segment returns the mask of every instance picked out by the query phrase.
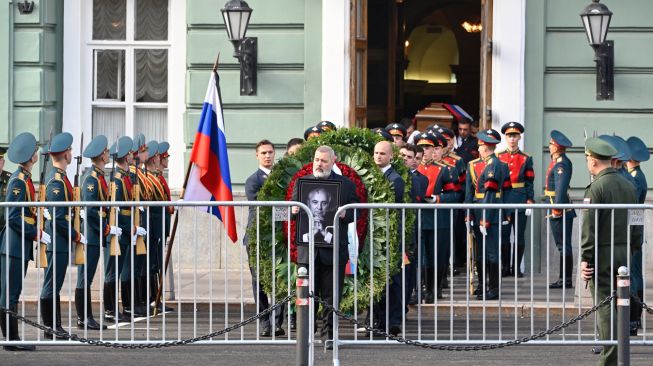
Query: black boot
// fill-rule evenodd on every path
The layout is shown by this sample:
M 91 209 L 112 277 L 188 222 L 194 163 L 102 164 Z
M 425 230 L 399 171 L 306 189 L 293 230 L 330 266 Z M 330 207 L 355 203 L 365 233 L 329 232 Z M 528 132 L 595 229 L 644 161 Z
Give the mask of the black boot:
M 56 312 L 57 312 L 55 320 L 53 324 L 53 314 L 52 309 L 54 300 L 51 298 L 40 298 L 41 306 L 41 313 L 43 324 L 48 327 L 60 332 L 65 332 L 61 326 L 61 322 L 60 305 L 57 300 L 56 307 Z M 44 337 L 51 339 L 54 337 L 57 339 L 69 339 L 62 336 L 55 336 L 55 334 L 49 331 L 44 331 Z
M 85 318 L 84 309 L 84 289 L 76 289 L 75 294 L 75 301 L 78 319 L 77 320 L 77 327 L 80 329 L 84 329 L 85 327 L 90 330 L 94 330 L 107 329 L 107 326 L 105 325 L 100 326 L 94 318 L 92 308 L 91 290 L 90 287 L 87 289 L 86 304 L 86 309 L 87 315 Z
M 150 281 L 150 307 L 154 308 L 158 293 L 159 287 L 159 283 L 158 274 L 151 276 Z M 166 312 L 174 311 L 175 309 L 167 306 L 163 307 L 162 298 L 163 300 L 163 294 L 161 294 L 160 302 L 158 306 L 157 312 L 160 313 L 165 311 Z
M 134 317 L 142 317 L 147 316 L 147 310 L 145 306 L 145 302 L 147 287 L 146 277 L 140 276 L 135 279 L 134 298 L 134 310 L 133 308 Z
M 56 300 L 56 325 L 55 323 L 56 328 L 55 328 L 59 333 L 63 332 L 67 333 L 62 327 L 62 323 L 61 300 L 59 296 L 57 296 L 55 302 Z M 57 339 L 68 340 L 69 338 L 62 336 L 57 336 Z
M 512 264 L 510 260 L 511 256 L 510 257 L 511 251 L 510 253 L 511 248 L 510 246 L 509 235 L 508 240 L 503 242 L 501 249 L 502 250 L 501 257 L 501 276 L 506 277 L 512 275 L 510 268 Z
M 1 319 L 0 322 L 0 326 L 2 329 L 2 334 L 10 340 L 19 341 L 21 340 L 19 336 L 18 329 L 18 320 L 14 317 L 9 317 L 9 322 L 10 323 L 6 324 L 6 314 L 0 314 Z M 9 351 L 34 351 L 35 347 L 31 345 L 13 345 L 11 346 L 3 346 L 4 350 Z M 17 313 L 17 305 L 15 304 L 10 306 L 10 310 Z
M 484 272 L 485 266 L 481 261 L 477 261 L 476 263 L 477 277 L 477 286 L 474 291 L 473 295 L 477 296 L 477 299 L 482 299 L 485 283 L 484 278 L 485 274 Z
M 495 300 L 499 298 L 499 284 L 500 268 L 498 263 L 490 263 L 488 266 L 488 289 L 486 293 L 485 300 Z
M 549 283 L 549 288 L 552 289 L 562 288 L 563 286 L 563 279 L 562 281 L 564 267 L 562 254 L 560 254 L 559 261 L 559 277 L 557 281 L 550 284 Z
M 573 267 L 574 263 L 573 254 L 569 254 L 566 256 L 565 263 L 565 285 L 566 289 L 573 288 Z
M 515 268 L 513 273 L 517 273 L 517 278 L 522 278 L 524 275 L 522 271 L 521 270 L 521 264 L 524 256 L 525 246 L 526 245 L 519 245 L 517 249 L 517 263 L 516 268 Z
M 130 320 L 119 311 L 115 311 L 116 305 L 115 296 L 116 286 L 116 282 L 106 282 L 104 285 L 103 295 L 104 303 L 104 315 L 106 320 L 110 322 L 116 322 L 116 316 L 117 318 L 117 322 L 126 322 Z
M 425 291 L 423 295 L 423 299 L 424 303 L 429 304 L 434 303 L 434 299 L 435 281 L 433 270 L 433 269 L 428 268 L 430 269 L 427 269 L 425 275 L 426 273 L 426 287 Z
M 122 314 L 129 320 L 131 316 L 131 305 L 132 307 L 131 298 L 131 285 L 130 281 L 120 281 L 120 292 L 123 310 Z M 136 287 L 135 290 L 136 292 Z

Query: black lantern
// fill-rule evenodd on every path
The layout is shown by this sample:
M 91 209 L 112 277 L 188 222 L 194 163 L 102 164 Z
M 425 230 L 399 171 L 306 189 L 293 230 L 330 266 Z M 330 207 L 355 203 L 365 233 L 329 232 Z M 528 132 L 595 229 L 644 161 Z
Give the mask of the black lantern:
M 614 63 L 614 41 L 606 41 L 606 39 L 611 19 L 613 13 L 603 4 L 599 3 L 599 0 L 592 0 L 593 2 L 585 8 L 580 15 L 588 38 L 588 42 L 595 52 L 595 59 L 597 71 L 597 100 L 614 100 L 614 75 L 613 71 Z
M 257 37 L 245 37 L 252 10 L 244 0 L 229 0 L 221 10 L 229 40 L 234 46 L 234 57 L 238 59 L 240 63 L 240 95 L 256 95 L 257 69 Z

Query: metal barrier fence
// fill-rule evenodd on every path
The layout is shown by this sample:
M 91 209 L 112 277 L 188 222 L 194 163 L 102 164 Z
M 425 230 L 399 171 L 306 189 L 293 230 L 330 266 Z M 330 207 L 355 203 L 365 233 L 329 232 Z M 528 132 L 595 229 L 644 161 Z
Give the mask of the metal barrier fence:
M 414 256 L 407 261 L 404 255 L 396 275 L 391 270 L 393 264 L 386 261 L 382 279 L 369 278 L 367 304 L 360 305 L 358 291 L 354 291 L 353 306 L 341 312 L 342 318 L 348 315 L 346 323 L 333 316 L 334 329 L 333 362 L 338 365 L 338 345 L 382 344 L 395 341 L 428 345 L 439 345 L 452 350 L 476 350 L 469 345 L 496 345 L 515 340 L 507 345 L 524 343 L 539 345 L 617 345 L 616 332 L 605 341 L 598 336 L 596 314 L 586 321 L 578 321 L 592 313 L 593 304 L 606 300 L 615 305 L 614 299 L 599 296 L 601 284 L 596 271 L 594 293 L 590 292 L 579 274 L 581 259 L 579 255 L 581 236 L 573 243 L 568 243 L 570 236 L 562 235 L 560 266 L 564 269 L 573 254 L 573 282 L 569 272 L 561 271 L 561 289 L 549 289 L 549 283 L 553 280 L 549 252 L 555 249 L 551 233 L 551 222 L 557 219 L 564 232 L 575 229 L 581 233 L 584 210 L 608 212 L 611 222 L 612 232 L 609 249 L 610 269 L 610 295 L 616 290 L 615 276 L 620 265 L 631 266 L 631 227 L 640 225 L 645 244 L 646 230 L 645 212 L 653 207 L 649 205 L 581 204 L 556 205 L 544 204 L 440 204 L 436 206 L 432 204 L 351 204 L 339 208 L 336 215 L 351 209 L 357 217 L 367 210 L 369 232 L 366 244 L 375 242 L 374 217 L 395 215 L 401 218 L 399 229 L 386 225 L 380 236 L 388 243 L 395 237 L 401 254 L 415 250 Z M 525 268 L 527 273 L 521 278 L 517 269 L 507 278 L 495 272 L 498 293 L 496 299 L 489 299 L 492 275 L 487 272 L 501 270 L 506 237 L 515 246 L 517 222 L 527 218 L 530 235 L 525 244 L 530 250 L 530 258 L 524 258 L 523 263 L 516 263 L 516 256 L 511 256 L 513 268 Z M 455 252 L 454 230 L 457 211 L 467 217 L 476 212 L 476 226 L 466 226 L 467 237 L 462 241 L 466 247 L 463 273 L 455 275 L 451 254 Z M 434 296 L 431 303 L 424 303 L 420 284 L 423 279 L 423 268 L 431 272 L 425 275 L 431 278 L 440 276 L 448 288 L 443 289 L 441 298 Z M 629 229 L 626 234 L 626 263 L 622 263 L 623 249 L 615 251 L 614 219 L 627 214 Z M 605 257 L 604 249 L 599 244 L 599 215 L 594 215 L 594 267 L 598 269 Z M 542 271 L 538 273 L 533 254 L 540 239 L 535 237 L 535 226 L 541 223 L 547 226 L 541 228 L 546 235 L 541 247 L 543 252 Z M 410 264 L 416 268 L 417 303 L 410 307 L 408 293 Z M 629 341 L 634 345 L 653 345 L 646 322 L 646 317 L 642 316 L 640 336 Z M 478 221 L 492 215 L 498 215 L 494 233 L 478 229 Z M 643 276 L 642 302 L 646 302 L 646 261 L 640 269 Z M 354 273 L 344 291 L 359 287 L 360 278 Z M 560 334 L 543 334 L 535 339 L 531 336 L 560 325 Z M 542 221 L 521 214 L 527 209 L 541 213 Z M 386 284 L 380 296 L 374 296 L 375 280 Z M 333 291 L 339 294 L 339 272 L 334 270 Z M 355 261 L 360 255 L 357 245 L 353 245 L 349 259 Z M 405 219 L 412 213 L 416 216 L 414 227 L 408 227 Z M 343 247 L 336 243 L 333 258 L 335 264 Z M 610 330 L 616 330 L 616 315 L 610 312 Z M 566 220 L 572 210 L 579 210 L 576 222 Z M 471 286 L 477 285 L 479 276 L 486 280 L 475 294 Z M 554 218 L 551 213 L 553 208 L 563 210 L 562 217 Z M 423 261 L 425 249 L 431 252 L 430 264 Z M 336 219 L 334 237 L 339 239 L 340 223 Z M 423 227 L 424 219 L 432 219 L 430 230 Z M 502 218 L 511 214 L 514 224 Z M 438 233 L 438 225 L 444 225 L 444 233 Z M 646 259 L 646 248 L 644 244 L 641 249 Z M 368 261 L 375 257 L 373 253 L 367 255 Z M 388 256 L 387 245 L 382 254 Z M 442 252 L 446 258 L 437 258 Z M 340 308 L 337 300 L 334 308 Z
M 21 236 L 19 254 L 13 253 L 24 276 L 9 278 L 11 256 L 0 255 L 0 278 L 17 282 L 5 287 L 2 308 L 13 310 L 22 320 L 16 331 L 21 340 L 0 338 L 0 346 L 46 345 L 68 345 L 82 343 L 106 346 L 146 348 L 187 344 L 296 344 L 296 337 L 285 324 L 280 331 L 272 326 L 271 332 L 264 334 L 267 317 L 273 322 L 280 312 L 286 325 L 292 318 L 285 305 L 294 297 L 289 251 L 273 246 L 271 253 L 249 252 L 240 242 L 231 244 L 221 222 L 205 211 L 209 207 L 225 206 L 250 208 L 260 231 L 265 217 L 263 210 L 273 210 L 277 219 L 268 220 L 267 230 L 273 233 L 290 228 L 291 206 L 297 206 L 311 218 L 312 214 L 305 204 L 296 202 L 193 202 L 177 201 L 173 202 L 56 202 L 0 203 L 0 209 L 6 211 L 5 225 L 10 225 L 9 208 L 20 208 L 20 216 L 31 222 L 30 211 L 36 215 L 35 222 L 41 222 L 43 206 L 48 208 L 50 218 L 56 222 L 64 209 L 67 223 L 73 216 L 73 207 L 82 207 L 88 216 L 90 207 L 110 208 L 105 215 L 99 215 L 99 226 L 103 232 L 112 211 L 130 216 L 130 223 L 118 226 L 135 227 L 134 214 L 140 210 L 143 218 L 142 226 L 148 233 L 145 237 L 145 253 L 138 256 L 139 246 L 130 238 L 124 247 L 122 237 L 132 235 L 124 230 L 120 240 L 121 256 L 113 255 L 110 235 L 97 254 L 97 270 L 90 286 L 81 286 L 80 293 L 76 295 L 76 278 L 89 276 L 89 266 L 76 267 L 76 247 L 70 226 L 65 234 L 65 246 L 59 250 L 49 251 L 44 255 L 37 243 L 28 242 Z M 163 295 L 156 317 L 154 304 L 158 290 L 152 283 L 155 278 L 168 278 L 173 267 L 162 265 L 167 254 L 178 266 L 184 256 L 191 257 L 192 268 L 175 268 L 174 282 L 177 289 L 175 300 L 169 302 Z M 272 258 L 269 272 L 278 274 L 280 266 L 285 265 L 287 293 L 276 293 L 277 283 L 266 294 L 260 285 L 262 276 L 261 258 Z M 45 258 L 51 263 L 52 279 L 64 273 L 64 280 L 52 281 L 53 293 L 60 292 L 61 305 L 57 305 L 57 296 L 52 294 L 51 311 L 45 311 L 50 319 L 42 318 L 43 290 L 47 269 L 39 269 Z M 169 206 L 180 219 L 172 250 L 165 251 L 172 224 L 165 216 Z M 216 256 L 237 257 L 236 265 L 226 263 L 218 270 L 213 260 Z M 23 289 L 15 308 L 11 308 L 10 291 L 16 283 Z M 36 324 L 61 325 L 64 331 L 45 334 L 38 329 Z M 268 304 L 254 300 L 248 284 L 249 272 L 253 276 L 252 287 Z M 88 316 L 94 313 L 101 330 L 88 330 Z M 117 322 L 104 316 L 112 308 L 114 317 L 123 312 L 125 319 Z M 87 245 L 81 258 L 88 264 L 92 249 Z M 90 238 L 88 220 L 84 220 L 80 231 Z M 212 253 L 217 242 L 224 244 L 222 253 Z M 82 312 L 83 326 L 77 327 L 77 312 Z M 56 224 L 50 233 L 56 249 Z M 162 280 L 159 284 L 164 295 L 169 284 Z M 10 324 L 10 313 L 1 313 L 4 322 Z M 119 282 L 108 294 L 105 284 Z M 207 270 L 198 270 L 198 262 L 206 261 Z M 266 313 L 264 309 L 279 302 L 283 303 Z M 161 230 L 156 243 L 152 243 L 155 230 Z M 252 241 L 261 242 L 258 231 Z M 198 250 L 199 245 L 207 243 L 203 251 Z M 28 261 L 35 245 L 33 261 Z M 224 227 L 229 225 L 228 218 L 224 218 Z M 236 219 L 248 220 L 244 214 Z M 311 231 L 313 222 L 309 219 L 308 226 Z M 136 280 L 140 274 L 144 284 Z M 113 277 L 107 274 L 113 267 Z M 19 230 L 26 230 L 23 222 Z M 275 282 L 277 276 L 268 276 Z M 117 270 L 122 262 L 123 271 Z M 138 300 L 144 305 L 140 310 Z

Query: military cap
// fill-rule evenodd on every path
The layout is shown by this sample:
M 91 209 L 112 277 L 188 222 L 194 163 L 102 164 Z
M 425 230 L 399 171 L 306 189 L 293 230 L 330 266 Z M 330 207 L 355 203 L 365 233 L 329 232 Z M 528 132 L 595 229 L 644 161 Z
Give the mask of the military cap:
M 403 138 L 407 135 L 407 130 L 405 126 L 401 124 L 397 123 L 391 123 L 385 127 L 385 131 L 391 135 L 394 136 L 399 136 Z
M 151 158 L 158 154 L 159 145 L 157 141 L 153 140 L 147 143 L 147 149 L 149 153 L 149 158 Z
M 445 138 L 450 139 L 454 138 L 455 136 L 454 131 L 446 127 L 439 127 L 435 132 L 444 136 Z
M 333 123 L 327 120 L 323 120 L 325 121 L 321 121 L 315 126 L 322 130 L 322 132 L 336 131 L 337 129 L 336 125 Z
M 586 155 L 591 156 L 600 160 L 609 160 L 617 154 L 617 150 L 608 142 L 601 138 L 590 138 L 586 140 Z
M 492 137 L 499 142 L 501 141 L 501 134 L 497 131 L 493 129 L 488 129 L 484 131 L 486 134 Z
M 436 144 L 435 146 L 446 147 L 448 146 L 448 141 L 446 136 L 440 133 L 436 133 L 438 132 L 432 134 L 433 138 L 434 137 Z
M 163 141 L 159 143 L 158 148 L 158 152 L 162 159 L 163 158 L 169 157 L 169 153 L 168 153 L 170 146 L 169 142 Z
M 304 134 L 304 139 L 308 141 L 309 138 L 314 137 L 320 136 L 323 131 L 320 127 L 314 126 L 312 126 L 307 129 Z
M 7 152 L 7 148 L 3 147 L 0 147 L 0 158 L 4 158 L 5 153 Z
M 648 161 L 650 157 L 650 154 L 646 145 L 640 138 L 634 136 L 627 139 L 627 143 L 631 151 L 631 159 L 635 161 L 641 162 Z
M 134 145 L 133 141 L 130 137 L 126 136 L 122 136 L 124 137 L 120 137 L 116 143 L 116 147 L 115 156 L 117 158 L 122 158 L 126 156 L 132 149 Z
M 500 142 L 493 135 L 492 131 L 496 132 L 496 131 L 489 129 L 491 130 L 486 130 L 480 131 L 477 133 L 478 145 L 485 145 L 492 146 L 497 144 Z
M 391 135 L 384 129 L 379 127 L 371 130 L 374 133 L 379 135 L 385 139 L 386 141 L 390 141 L 391 143 L 393 140 L 392 135 Z
M 416 144 L 416 145 L 437 146 L 438 142 L 434 134 L 430 133 L 422 133 L 415 138 Z
M 630 150 L 626 142 L 620 138 L 616 136 L 606 135 L 602 135 L 598 138 L 609 143 L 617 152 L 611 157 L 620 161 L 626 161 L 630 160 L 631 155 Z
M 71 147 L 73 140 L 73 136 L 67 132 L 62 133 L 58 134 L 53 137 L 51 143 L 50 141 L 49 153 L 60 153 L 65 151 Z
M 116 153 L 116 148 L 117 144 L 118 143 L 114 142 L 109 149 L 109 155 L 113 157 Z
M 92 139 L 83 152 L 83 157 L 90 158 L 94 158 L 103 154 L 106 149 L 108 145 L 108 141 L 105 135 L 98 135 Z
M 552 130 L 550 134 L 550 143 L 551 143 L 560 147 L 567 148 L 572 146 L 573 145 L 571 141 L 561 132 L 557 130 Z
M 37 150 L 37 143 L 36 138 L 32 134 L 28 132 L 24 132 L 15 137 L 11 143 L 8 149 L 8 157 L 10 161 L 16 164 L 21 164 L 29 161 Z
M 140 133 L 138 135 L 134 137 L 133 141 L 133 145 L 131 149 L 132 151 L 143 152 L 147 149 L 147 145 L 146 143 L 144 134 Z
M 501 129 L 501 133 L 505 135 L 513 133 L 517 133 L 520 134 L 524 133 L 524 126 L 518 122 L 509 122 L 503 125 Z

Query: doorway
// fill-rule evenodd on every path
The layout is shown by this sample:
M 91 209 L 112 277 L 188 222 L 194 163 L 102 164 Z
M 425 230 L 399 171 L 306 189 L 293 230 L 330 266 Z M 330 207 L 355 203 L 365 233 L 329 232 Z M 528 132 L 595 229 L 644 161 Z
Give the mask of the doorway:
M 366 0 L 351 0 L 350 53 L 351 57 L 350 102 L 349 125 L 368 128 L 383 127 L 390 123 L 413 118 L 417 112 L 432 103 L 446 103 L 457 104 L 470 114 L 482 127 L 490 124 L 488 112 L 491 88 L 491 57 L 486 51 L 490 49 L 492 0 L 381 0 L 370 3 Z

